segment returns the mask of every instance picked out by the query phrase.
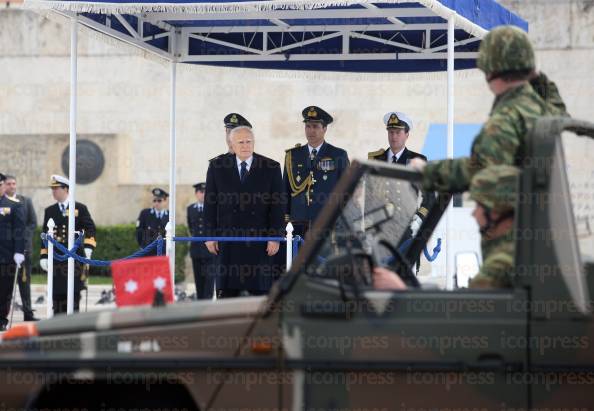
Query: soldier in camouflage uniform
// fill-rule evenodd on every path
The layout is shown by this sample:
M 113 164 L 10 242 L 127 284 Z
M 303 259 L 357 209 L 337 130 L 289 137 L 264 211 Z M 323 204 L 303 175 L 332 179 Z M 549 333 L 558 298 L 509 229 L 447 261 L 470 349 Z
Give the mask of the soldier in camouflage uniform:
M 513 226 L 519 169 L 513 166 L 503 165 L 495 165 L 482 170 L 473 177 L 470 188 L 470 197 L 477 203 L 473 215 L 480 228 L 483 263 L 478 274 L 472 278 L 469 288 L 511 287 L 511 274 L 513 269 L 515 240 Z
M 480 170 L 490 165 L 503 164 L 520 166 L 523 160 L 523 149 L 525 138 L 539 117 L 553 115 L 567 115 L 564 104 L 555 85 L 542 73 L 536 74 L 534 52 L 526 33 L 515 27 L 509 26 L 501 26 L 488 33 L 483 40 L 480 47 L 477 65 L 485 74 L 490 89 L 496 96 L 490 116 L 473 143 L 470 157 L 431 162 L 427 164 L 418 159 L 411 160 L 410 165 L 414 168 L 424 170 L 423 183 L 424 189 L 455 193 L 468 190 L 471 179 Z
M 473 177 L 470 187 L 470 197 L 477 202 L 473 215 L 480 227 L 483 262 L 478 274 L 473 277 L 469 285 L 470 288 L 480 288 L 511 287 L 511 276 L 514 264 L 514 254 L 515 240 L 513 227 L 519 169 L 513 166 L 503 165 L 494 165 L 481 170 Z M 374 270 L 374 289 L 401 290 L 407 288 L 405 284 L 395 272 L 379 267 Z

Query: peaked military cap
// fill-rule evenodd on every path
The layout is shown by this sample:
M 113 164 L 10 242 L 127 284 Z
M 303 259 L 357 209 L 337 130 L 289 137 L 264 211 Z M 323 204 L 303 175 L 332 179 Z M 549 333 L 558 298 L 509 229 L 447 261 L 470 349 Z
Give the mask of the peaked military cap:
M 206 185 L 206 183 L 205 182 L 201 182 L 193 185 L 195 191 L 205 191 Z
M 319 107 L 315 106 L 308 106 L 302 110 L 303 122 L 320 122 L 326 125 L 333 123 L 333 117 L 325 111 Z
M 236 127 L 242 126 L 246 126 L 252 128 L 252 126 L 250 122 L 241 115 L 237 113 L 229 113 L 223 120 L 226 128 L 228 128 L 232 129 Z
M 152 191 L 153 196 L 159 198 L 167 198 L 169 195 L 166 191 L 160 188 L 154 188 Z
M 403 129 L 408 126 L 409 131 L 412 130 L 413 126 L 412 120 L 403 112 L 392 111 L 394 112 L 389 112 L 384 115 L 383 121 L 386 126 L 386 129 L 390 129 L 394 128 Z
M 69 181 L 66 177 L 59 175 L 52 175 L 50 179 L 50 187 L 69 187 Z

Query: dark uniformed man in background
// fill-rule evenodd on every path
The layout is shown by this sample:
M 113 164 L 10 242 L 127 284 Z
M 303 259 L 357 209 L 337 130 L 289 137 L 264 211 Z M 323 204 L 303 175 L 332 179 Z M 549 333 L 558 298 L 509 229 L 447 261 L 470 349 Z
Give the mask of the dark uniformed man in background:
M 31 264 L 32 242 L 34 232 L 37 225 L 37 217 L 31 199 L 27 197 L 17 193 L 17 184 L 16 177 L 11 175 L 6 175 L 5 188 L 6 186 L 6 196 L 12 200 L 20 203 L 23 209 L 25 224 L 25 253 L 25 260 L 20 273 L 17 278 L 18 285 L 22 303 L 22 308 L 25 321 L 37 321 L 38 319 L 34 317 L 31 301 Z
M 68 220 L 69 212 L 68 208 L 69 186 L 69 179 L 59 175 L 51 175 L 50 186 L 55 203 L 45 209 L 42 229 L 45 234 L 48 230 L 47 225 L 50 218 L 55 222 L 54 238 L 64 246 L 68 247 Z M 95 225 L 86 205 L 75 201 L 75 231 L 84 232 L 83 249 L 79 248 L 78 254 L 90 259 L 96 246 L 95 233 Z M 53 264 L 53 310 L 55 314 L 67 312 L 67 291 L 68 268 L 67 261 L 60 262 L 54 259 Z M 83 265 L 75 260 L 74 285 L 74 311 L 79 311 L 80 291 L 84 288 Z M 40 266 L 45 272 L 48 268 L 48 250 L 42 242 L 40 257 Z
M 144 209 L 140 213 L 136 225 L 136 238 L 140 247 L 144 248 L 154 241 L 160 235 L 164 240 L 166 235 L 166 226 L 169 221 L 168 202 L 168 198 L 169 194 L 164 190 L 160 188 L 155 188 L 152 190 L 153 200 L 153 207 Z M 147 254 L 147 256 L 153 256 L 157 255 L 157 247 Z M 162 253 L 165 254 L 165 248 L 163 247 Z
M 408 149 L 406 145 L 413 123 L 409 116 L 402 112 L 393 111 L 385 114 L 383 120 L 387 130 L 388 142 L 390 146 L 386 149 L 380 149 L 374 152 L 368 153 L 368 158 L 375 160 L 393 163 L 394 164 L 407 165 L 412 158 L 419 158 L 427 162 L 427 158 L 423 155 Z M 422 202 L 411 223 L 411 235 L 415 236 L 422 223 L 423 219 L 427 216 L 428 212 L 435 200 L 433 193 L 429 192 L 424 192 Z
M 196 288 L 196 295 L 197 299 L 208 299 L 212 298 L 214 286 L 214 256 L 208 250 L 203 242 L 191 242 L 190 249 L 190 256 L 191 256 Z M 204 216 L 204 199 L 206 183 L 202 182 L 193 185 L 195 192 L 196 202 L 188 206 L 187 211 L 187 222 L 190 233 L 192 237 L 202 237 L 206 236 Z
M 5 189 L 5 176 L 0 173 L 0 331 L 6 330 L 12 299 L 16 269 L 22 265 L 24 261 L 24 233 L 25 229 L 24 216 L 21 204 L 11 199 L 4 195 Z
M 294 234 L 303 236 L 317 216 L 328 199 L 336 183 L 349 164 L 347 152 L 324 141 L 328 125 L 333 122 L 333 117 L 318 106 L 308 106 L 302 112 L 307 144 L 303 146 L 299 145 L 286 151 L 283 177 L 287 202 L 285 218 L 286 222 L 291 221 L 295 229 Z
M 224 120 L 226 138 L 226 142 L 228 146 L 228 153 L 234 154 L 233 153 L 232 145 L 229 136 L 231 131 L 235 128 L 240 126 L 244 126 L 252 128 L 251 123 L 245 118 L 241 115 L 237 113 L 230 113 L 224 117 Z

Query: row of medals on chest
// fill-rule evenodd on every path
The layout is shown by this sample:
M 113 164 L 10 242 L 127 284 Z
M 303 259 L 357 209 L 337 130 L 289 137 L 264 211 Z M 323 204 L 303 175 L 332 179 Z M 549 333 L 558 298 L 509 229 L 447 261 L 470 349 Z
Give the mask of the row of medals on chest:
M 323 158 L 316 164 L 316 168 L 324 172 L 324 174 L 322 178 L 324 181 L 328 179 L 328 174 L 327 176 L 328 171 L 331 171 L 335 169 L 334 160 L 331 158 Z M 297 183 L 301 182 L 302 178 L 300 174 L 303 164 L 297 164 L 297 174 L 296 179 Z M 312 183 L 317 182 L 313 178 L 313 169 L 309 173 L 312 177 Z

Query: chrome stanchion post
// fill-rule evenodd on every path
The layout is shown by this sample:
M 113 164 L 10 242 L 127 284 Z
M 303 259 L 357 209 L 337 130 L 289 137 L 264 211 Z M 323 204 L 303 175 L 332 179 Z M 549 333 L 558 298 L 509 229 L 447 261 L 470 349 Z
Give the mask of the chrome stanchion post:
M 289 223 L 286 226 L 286 270 L 289 271 L 291 267 L 293 256 L 292 257 L 293 245 L 293 234 L 294 228 L 291 222 L 287 222 Z
M 47 238 L 48 249 L 47 274 L 47 293 L 46 297 L 47 301 L 47 313 L 46 311 L 47 318 L 53 317 L 53 266 L 54 246 L 52 242 Z M 54 235 L 55 224 L 54 220 L 50 218 L 47 224 L 48 229 L 47 233 L 47 237 L 53 239 Z

